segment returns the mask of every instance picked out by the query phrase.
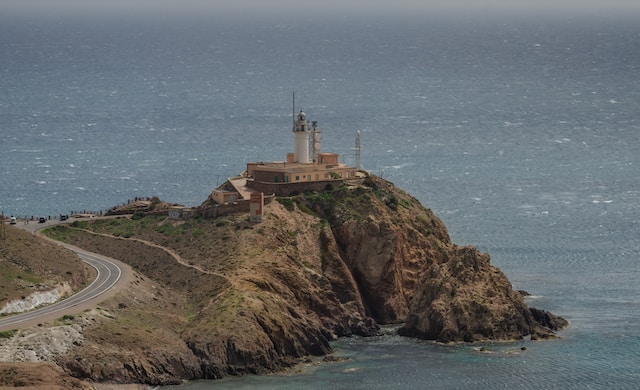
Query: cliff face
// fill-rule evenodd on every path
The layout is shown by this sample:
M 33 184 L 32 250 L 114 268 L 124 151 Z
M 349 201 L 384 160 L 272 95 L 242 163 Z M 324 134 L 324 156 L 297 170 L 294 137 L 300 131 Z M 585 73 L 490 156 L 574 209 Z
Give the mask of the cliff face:
M 430 265 L 423 275 L 404 326 L 400 331 L 401 335 L 444 341 L 466 341 L 519 339 L 530 335 L 533 339 L 555 337 L 553 332 L 567 325 L 566 321 L 549 313 L 527 307 L 521 293 L 513 290 L 509 281 L 502 272 L 490 264 L 489 255 L 479 253 L 476 248 L 452 246 L 448 252 L 445 262 Z M 551 321 L 540 320 L 546 316 L 550 317 Z
M 363 186 L 333 191 L 329 199 L 321 196 L 306 196 L 300 202 L 330 221 L 334 238 L 339 248 L 340 257 L 355 280 L 364 299 L 368 314 L 378 322 L 383 324 L 403 322 L 407 316 L 418 282 L 426 264 L 439 255 L 433 249 L 440 245 L 449 245 L 450 241 L 445 226 L 433 214 L 430 210 L 423 208 L 417 200 L 398 190 L 389 183 L 376 178 L 369 178 Z
M 442 222 L 415 199 L 383 180 L 371 176 L 364 184 L 282 199 L 267 206 L 263 223 L 250 225 L 245 214 L 213 220 L 170 221 L 156 217 L 88 222 L 57 231 L 69 242 L 128 262 L 140 273 L 133 287 L 104 305 L 105 313 L 85 322 L 85 342 L 57 361 L 71 375 L 92 380 L 157 384 L 176 383 L 183 379 L 218 378 L 231 374 L 264 373 L 292 365 L 302 357 L 330 353 L 329 341 L 341 336 L 375 334 L 378 324 L 406 322 L 401 334 L 443 341 L 463 341 L 515 339 L 528 335 L 543 337 L 553 335 L 551 328 L 563 326 L 562 320 L 548 313 L 529 309 L 518 292 L 513 291 L 506 277 L 489 263 L 489 256 L 472 248 L 453 245 Z M 89 234 L 80 227 L 102 235 Z
M 248 223 L 246 214 L 213 220 L 171 221 L 157 217 L 147 217 L 137 220 L 118 219 L 82 223 L 73 228 L 58 228 L 57 233 L 70 243 L 123 260 L 140 273 L 132 288 L 103 305 L 105 312 L 87 322 L 84 343 L 57 360 L 72 376 L 100 381 L 141 382 L 155 385 L 179 383 L 183 379 L 213 379 L 230 375 L 251 373 L 262 374 L 293 365 L 308 355 L 324 355 L 330 352 L 329 342 L 341 336 L 374 334 L 377 330 L 376 321 L 367 315 L 357 284 L 343 261 L 329 224 L 298 209 L 289 211 L 276 202 L 268 206 L 265 221 L 258 225 Z M 101 235 L 86 233 L 89 229 Z
M 334 236 L 340 247 L 342 258 L 357 282 L 369 314 L 380 323 L 406 322 L 399 332 L 403 335 L 441 341 L 470 341 L 519 339 L 529 335 L 533 338 L 554 337 L 553 332 L 567 325 L 566 321 L 547 312 L 528 308 L 520 292 L 514 291 L 509 281 L 501 271 L 490 264 L 490 257 L 471 247 L 462 247 L 451 243 L 446 228 L 438 218 L 415 199 L 383 180 L 371 176 L 361 187 L 342 192 L 334 192 L 335 204 L 311 201 L 309 205 L 332 219 Z

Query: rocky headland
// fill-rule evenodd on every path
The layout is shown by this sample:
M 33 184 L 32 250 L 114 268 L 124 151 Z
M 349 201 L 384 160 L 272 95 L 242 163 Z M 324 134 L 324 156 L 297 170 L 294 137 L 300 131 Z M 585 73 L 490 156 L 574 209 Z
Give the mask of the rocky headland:
M 262 223 L 250 223 L 246 214 L 236 214 L 215 219 L 171 220 L 163 216 L 141 216 L 78 222 L 50 230 L 51 237 L 125 261 L 137 272 L 130 286 L 95 309 L 55 326 L 76 327 L 80 335 L 64 353 L 51 354 L 43 360 L 52 362 L 72 377 L 99 382 L 123 383 L 172 384 L 191 379 L 211 379 L 246 373 L 264 374 L 289 367 L 308 357 L 331 354 L 329 342 L 343 336 L 377 334 L 379 324 L 403 324 L 400 334 L 444 342 L 555 338 L 555 331 L 567 325 L 566 321 L 547 312 L 527 307 L 521 292 L 514 290 L 505 275 L 490 263 L 490 257 L 472 247 L 453 244 L 443 223 L 417 200 L 381 178 L 371 176 L 360 183 L 278 199 L 266 206 Z

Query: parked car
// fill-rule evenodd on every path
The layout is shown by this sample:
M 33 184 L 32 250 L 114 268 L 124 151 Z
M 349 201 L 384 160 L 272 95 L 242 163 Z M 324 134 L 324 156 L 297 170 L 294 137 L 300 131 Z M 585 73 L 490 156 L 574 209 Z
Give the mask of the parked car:
M 40 223 L 44 223 L 46 222 L 46 218 L 42 217 L 40 217 L 38 221 Z
M 68 215 L 60 215 L 60 221 L 64 221 L 68 220 L 69 216 L 68 218 Z
M 17 222 L 17 221 L 16 217 L 12 216 L 10 218 L 10 223 L 11 225 L 15 225 Z

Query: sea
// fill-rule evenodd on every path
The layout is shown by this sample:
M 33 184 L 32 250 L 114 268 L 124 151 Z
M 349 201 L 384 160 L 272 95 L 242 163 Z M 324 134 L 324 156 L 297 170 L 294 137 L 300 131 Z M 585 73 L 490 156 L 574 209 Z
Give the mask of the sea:
M 563 12 L 503 13 L 491 8 L 474 12 L 343 13 L 267 12 L 215 12 L 215 6 L 199 12 L 109 12 L 50 8 L 46 10 L 0 6 L 0 210 L 7 216 L 52 218 L 78 211 L 99 212 L 137 197 L 155 196 L 188 206 L 200 205 L 223 180 L 244 171 L 247 161 L 282 161 L 293 148 L 292 113 L 301 110 L 322 129 L 321 151 L 340 153 L 340 161 L 361 166 L 413 195 L 445 222 L 454 243 L 479 247 L 508 276 L 514 288 L 530 292 L 529 305 L 558 314 L 571 322 L 557 340 L 445 345 L 396 336 L 390 327 L 381 336 L 344 338 L 332 343 L 338 362 L 308 364 L 279 374 L 190 382 L 174 389 L 419 389 L 636 389 L 640 387 L 640 22 L 640 13 Z M 361 133 L 359 154 L 355 145 L 357 131 Z

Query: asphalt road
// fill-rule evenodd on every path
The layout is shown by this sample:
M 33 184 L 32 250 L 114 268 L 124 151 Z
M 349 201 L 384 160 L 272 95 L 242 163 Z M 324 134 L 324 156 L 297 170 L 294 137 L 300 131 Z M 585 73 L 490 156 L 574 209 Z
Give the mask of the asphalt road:
M 73 315 L 94 307 L 104 300 L 107 296 L 126 284 L 131 273 L 130 267 L 117 260 L 83 250 L 74 246 L 50 240 L 73 251 L 86 263 L 92 266 L 97 272 L 97 276 L 89 286 L 77 293 L 53 304 L 31 311 L 0 318 L 0 331 L 9 330 L 28 327 L 57 319 L 65 315 Z M 27 225 L 16 225 L 16 226 L 35 233 L 39 229 L 56 224 L 51 221 L 44 224 L 31 223 Z

